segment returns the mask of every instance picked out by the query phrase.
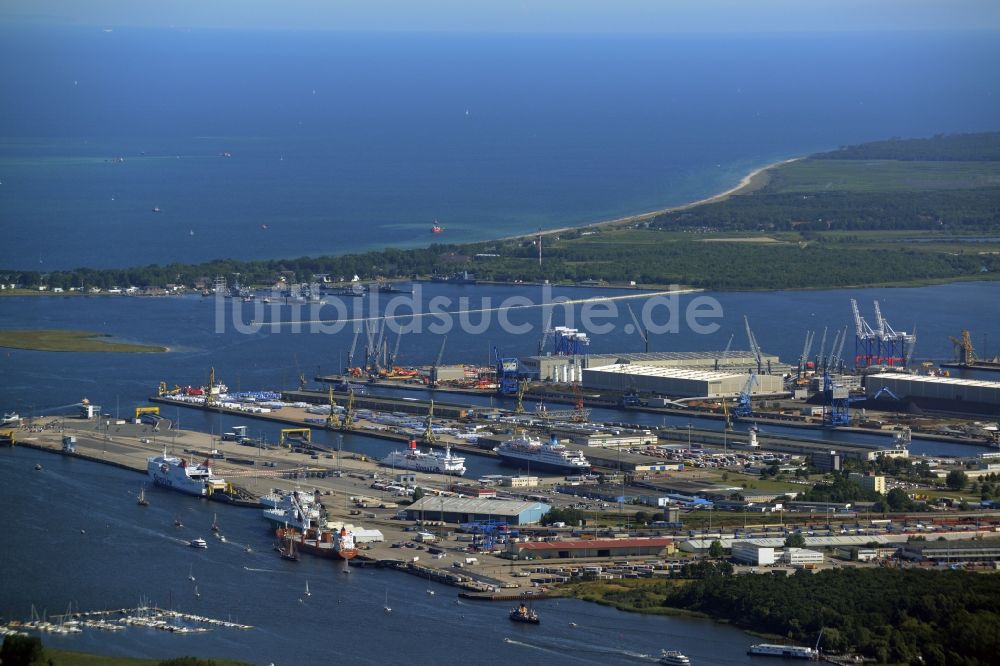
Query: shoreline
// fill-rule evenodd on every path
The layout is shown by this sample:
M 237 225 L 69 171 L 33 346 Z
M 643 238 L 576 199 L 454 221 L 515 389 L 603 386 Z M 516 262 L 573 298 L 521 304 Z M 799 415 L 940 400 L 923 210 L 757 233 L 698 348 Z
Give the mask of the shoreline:
M 686 210 L 704 205 L 718 202 L 737 194 L 750 186 L 755 178 L 772 169 L 806 159 L 807 157 L 801 156 L 772 162 L 756 168 L 745 174 L 737 184 L 721 192 L 694 201 L 635 214 L 579 225 L 571 225 L 529 234 L 522 234 L 495 239 L 493 241 L 521 240 L 582 229 L 586 229 L 603 226 L 618 226 L 647 220 L 662 215 Z

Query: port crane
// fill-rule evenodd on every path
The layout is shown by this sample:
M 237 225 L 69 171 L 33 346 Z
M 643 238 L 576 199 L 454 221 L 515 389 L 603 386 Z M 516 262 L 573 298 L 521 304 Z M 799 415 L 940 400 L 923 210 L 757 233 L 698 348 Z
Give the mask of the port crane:
M 334 397 L 332 386 L 328 386 L 328 403 L 330 410 L 326 420 L 326 427 L 330 429 L 335 429 L 341 426 L 340 421 L 336 414 L 336 403 Z
M 746 383 L 738 396 L 737 404 L 732 411 L 733 416 L 739 418 L 745 418 L 751 416 L 753 412 L 751 398 L 753 387 L 760 381 L 755 373 L 751 372 Z
M 519 382 L 517 394 L 517 400 L 515 408 L 515 414 L 524 414 L 525 411 L 523 403 L 523 398 L 529 383 L 526 379 Z
M 498 393 L 502 395 L 516 395 L 518 388 L 518 368 L 519 366 L 517 357 L 509 357 L 505 358 L 501 357 L 498 347 L 494 346 L 494 354 L 496 369 Z
M 431 400 L 426 418 L 424 435 L 423 436 L 423 441 L 428 444 L 436 443 L 436 437 L 433 430 L 433 424 L 434 402 L 435 401 Z
M 824 326 L 820 344 L 819 352 L 815 363 L 817 370 L 825 365 L 824 362 L 826 347 L 828 328 Z
M 215 372 L 214 367 L 211 367 L 210 370 L 208 387 L 205 396 L 205 406 L 213 406 L 216 401 L 216 395 Z
M 546 322 L 543 328 L 542 335 L 538 344 L 538 354 L 539 356 L 543 355 L 549 338 L 553 332 L 551 327 L 553 314 L 550 310 L 548 314 Z
M 798 375 L 801 380 L 807 368 L 807 365 L 814 337 L 814 331 L 808 331 L 807 329 L 803 349 L 799 360 L 798 369 Z
M 723 352 L 719 360 L 716 364 L 716 370 L 719 370 L 721 368 L 725 368 L 727 364 L 733 340 L 734 340 L 735 334 L 731 334 L 729 339 Z
M 978 359 L 973 344 L 970 331 L 964 328 L 961 333 L 961 338 L 958 339 L 953 336 L 948 337 L 956 349 L 958 356 L 958 362 L 962 365 L 973 365 Z
M 341 423 L 341 430 L 351 430 L 354 426 L 354 393 L 353 389 L 349 389 L 347 399 L 347 403 L 345 407 L 344 417 Z
M 351 346 L 348 353 L 346 366 L 344 370 L 346 374 L 354 375 L 353 361 L 359 336 L 361 332 L 361 326 L 356 326 Z
M 757 375 L 764 374 L 764 370 L 763 355 L 760 347 L 751 329 L 747 316 L 744 315 L 745 328 L 752 355 L 753 354 L 756 363 Z M 770 374 L 770 362 L 768 362 L 767 372 Z
M 896 332 L 882 314 L 879 302 L 874 301 L 876 327 L 872 328 L 861 315 L 856 300 L 851 298 L 852 312 L 855 324 L 855 368 L 861 368 L 879 365 L 898 366 L 905 366 L 909 355 L 906 350 L 916 343 L 916 334 L 909 334 L 904 331 Z
M 849 404 L 852 400 L 849 395 L 849 391 L 847 387 L 834 383 L 828 372 L 824 371 L 823 376 L 823 393 L 824 397 L 823 414 L 823 425 L 830 427 L 846 426 L 850 424 Z
M 438 384 L 438 369 L 442 362 L 446 341 L 447 343 L 447 335 L 443 336 L 443 337 L 439 351 L 434 363 L 430 370 L 429 377 L 429 388 L 435 388 Z
M 627 308 L 631 317 L 635 330 L 639 335 L 643 341 L 644 345 L 644 351 L 648 353 L 649 351 L 649 343 L 648 332 L 641 326 L 639 321 L 632 309 L 630 304 L 626 303 Z

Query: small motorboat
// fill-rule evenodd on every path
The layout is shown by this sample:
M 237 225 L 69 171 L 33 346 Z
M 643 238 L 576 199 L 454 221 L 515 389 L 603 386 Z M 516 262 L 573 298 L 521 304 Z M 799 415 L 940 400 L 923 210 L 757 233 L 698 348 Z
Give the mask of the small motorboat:
M 680 652 L 675 650 L 663 650 L 657 663 L 664 666 L 689 666 L 691 662 L 689 658 Z

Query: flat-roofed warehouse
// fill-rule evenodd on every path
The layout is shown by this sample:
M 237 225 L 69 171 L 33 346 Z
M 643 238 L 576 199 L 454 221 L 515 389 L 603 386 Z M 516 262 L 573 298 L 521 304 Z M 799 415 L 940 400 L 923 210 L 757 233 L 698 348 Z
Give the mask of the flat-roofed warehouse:
M 581 558 L 605 558 L 639 556 L 650 556 L 657 557 L 674 553 L 673 538 L 625 538 L 623 539 L 601 539 L 550 541 L 510 541 L 506 548 L 514 559 L 558 559 Z
M 605 390 L 626 391 L 632 389 L 645 393 L 653 393 L 675 397 L 729 397 L 738 395 L 746 385 L 750 375 L 742 373 L 710 371 L 630 364 L 614 364 L 583 369 L 583 388 L 587 390 Z M 752 395 L 771 395 L 785 392 L 781 375 L 758 375 L 751 391 Z
M 941 542 L 937 541 L 925 542 L 907 542 L 900 548 L 900 556 L 910 560 L 928 560 L 940 562 L 969 561 L 994 562 L 1000 562 L 1000 539 L 988 539 L 979 541 Z
M 951 404 L 960 403 L 974 403 L 995 407 L 1000 406 L 1000 382 L 991 381 L 892 373 L 878 373 L 865 378 L 866 398 L 873 399 L 884 389 L 901 399 L 911 399 L 946 402 Z
M 552 355 L 521 357 L 519 361 L 521 371 L 540 380 L 569 381 L 569 373 L 577 377 L 581 367 L 597 367 L 621 363 L 662 367 L 710 370 L 721 370 L 738 373 L 744 373 L 757 368 L 756 357 L 749 351 L 666 351 L 662 352 L 643 352 L 612 354 L 592 354 L 580 356 Z M 782 364 L 777 356 L 762 354 L 761 363 L 775 375 L 788 371 L 788 366 Z
M 538 502 L 467 498 L 425 496 L 404 508 L 407 520 L 439 520 L 452 523 L 464 523 L 476 521 L 489 521 L 504 522 L 510 525 L 536 524 L 552 507 L 547 504 Z

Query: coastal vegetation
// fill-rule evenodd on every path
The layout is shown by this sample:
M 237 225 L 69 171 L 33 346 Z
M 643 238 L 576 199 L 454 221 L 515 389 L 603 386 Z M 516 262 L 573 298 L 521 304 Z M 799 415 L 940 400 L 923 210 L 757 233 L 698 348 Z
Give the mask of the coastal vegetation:
M 971 279 L 998 279 L 1000 268 L 1000 132 L 868 143 L 777 165 L 752 180 L 743 190 L 702 203 L 544 235 L 541 262 L 536 236 L 457 245 L 436 244 L 426 248 L 385 250 L 332 257 L 306 257 L 253 261 L 219 260 L 197 265 L 176 264 L 117 269 L 82 269 L 49 273 L 0 271 L 0 282 L 70 289 L 207 284 L 213 277 L 241 273 L 242 282 L 270 286 L 283 276 L 287 281 L 310 282 L 319 274 L 338 279 L 405 279 L 470 271 L 480 280 L 573 282 L 592 281 L 655 286 L 676 284 L 713 289 L 767 289 L 844 287 L 859 285 L 901 285 Z
M 0 652 L 0 662 L 6 666 L 250 666 L 247 662 L 224 659 L 204 659 L 187 656 L 162 660 L 112 656 L 46 648 L 37 636 L 5 636 Z
M 168 351 L 165 347 L 130 343 L 114 342 L 103 339 L 111 336 L 99 333 L 85 331 L 50 329 L 22 330 L 0 330 L 0 347 L 42 351 L 75 352 L 116 352 L 139 353 L 162 352 Z
M 968 666 L 992 664 L 1000 646 L 1000 577 L 971 575 L 962 571 L 868 568 L 843 568 L 812 573 L 803 571 L 791 576 L 753 575 L 730 576 L 720 570 L 704 569 L 699 577 L 687 580 L 623 580 L 574 583 L 563 587 L 566 594 L 632 611 L 662 613 L 685 611 L 707 615 L 749 630 L 779 636 L 793 642 L 812 645 L 822 629 L 822 649 L 831 652 L 854 651 L 883 664 L 914 664 Z

